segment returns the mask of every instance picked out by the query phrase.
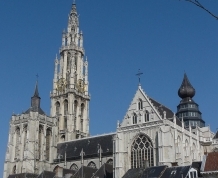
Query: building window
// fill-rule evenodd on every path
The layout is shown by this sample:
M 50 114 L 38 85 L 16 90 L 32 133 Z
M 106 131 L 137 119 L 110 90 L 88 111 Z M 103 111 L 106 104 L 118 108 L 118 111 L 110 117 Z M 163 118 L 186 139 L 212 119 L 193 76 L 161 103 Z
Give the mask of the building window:
M 38 144 L 39 148 L 38 149 L 39 153 L 38 151 L 39 155 L 39 160 L 41 160 L 42 152 L 43 147 L 42 149 L 42 143 L 43 131 L 43 127 L 41 124 L 39 127 L 39 140 L 38 138 L 39 142 Z
M 195 143 L 193 143 L 192 150 L 192 159 L 195 160 L 196 158 L 196 147 Z
M 176 153 L 180 153 L 181 152 L 180 148 L 181 150 L 181 140 L 179 136 L 177 138 L 176 149 Z
M 80 130 L 81 128 L 81 132 L 83 132 L 83 121 L 84 117 L 83 119 L 84 112 L 84 108 L 85 106 L 83 102 L 81 105 L 81 124 L 80 122 L 81 125 Z
M 133 124 L 137 124 L 137 116 L 135 112 L 133 115 Z
M 145 122 L 148 122 L 149 120 L 149 113 L 146 109 L 144 116 Z
M 143 103 L 142 99 L 139 99 L 138 105 L 138 109 L 141 110 L 143 109 Z
M 18 160 L 19 154 L 19 150 L 20 136 L 20 129 L 18 126 L 16 129 L 15 135 L 16 133 L 16 139 L 15 152 L 15 158 L 17 158 Z
M 12 170 L 12 174 L 16 174 L 16 165 L 15 165 Z
M 105 163 L 113 165 L 113 159 L 110 159 Z
M 27 125 L 25 125 L 23 129 L 24 135 L 24 152 L 26 150 L 27 136 Z M 24 155 L 24 154 L 23 153 L 23 155 Z
M 60 103 L 58 102 L 56 102 L 56 115 L 57 117 L 60 113 Z
M 46 131 L 46 160 L 49 161 L 50 157 L 50 151 L 51 137 L 51 131 L 52 130 L 48 129 Z
M 67 115 L 68 113 L 68 101 L 66 100 L 64 100 L 64 115 Z
M 91 161 L 92 162 L 89 162 L 87 166 L 90 167 L 97 169 L 95 168 L 97 168 L 95 163 Z
M 78 103 L 76 99 L 74 102 L 74 111 L 75 117 L 77 113 L 77 109 Z
M 189 156 L 189 151 L 188 140 L 185 141 L 185 146 L 184 150 L 185 152 L 185 156 Z
M 78 170 L 78 166 L 74 163 L 73 163 L 70 168 L 72 170 L 78 171 L 76 170 Z
M 146 162 L 147 161 L 148 161 L 149 167 L 154 166 L 153 148 L 151 140 L 145 135 L 139 135 L 133 142 L 133 143 L 131 147 L 131 168 L 143 168 L 145 166 Z

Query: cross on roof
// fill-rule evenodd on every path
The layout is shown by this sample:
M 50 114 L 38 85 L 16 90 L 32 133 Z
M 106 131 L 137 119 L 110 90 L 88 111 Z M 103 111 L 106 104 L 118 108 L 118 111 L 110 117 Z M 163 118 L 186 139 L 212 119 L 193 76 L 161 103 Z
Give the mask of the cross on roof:
M 141 69 L 139 69 L 137 74 L 136 75 L 138 76 L 139 82 L 139 86 L 140 84 L 140 78 L 143 73 L 139 70 Z

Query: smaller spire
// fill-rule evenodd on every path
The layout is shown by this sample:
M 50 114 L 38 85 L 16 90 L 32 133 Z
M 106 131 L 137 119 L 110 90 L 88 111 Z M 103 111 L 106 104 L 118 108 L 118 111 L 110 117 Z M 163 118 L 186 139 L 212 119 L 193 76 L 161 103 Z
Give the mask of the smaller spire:
M 37 79 L 36 83 L 33 97 L 39 97 L 38 86 L 38 78 Z M 37 78 L 38 76 L 37 74 Z

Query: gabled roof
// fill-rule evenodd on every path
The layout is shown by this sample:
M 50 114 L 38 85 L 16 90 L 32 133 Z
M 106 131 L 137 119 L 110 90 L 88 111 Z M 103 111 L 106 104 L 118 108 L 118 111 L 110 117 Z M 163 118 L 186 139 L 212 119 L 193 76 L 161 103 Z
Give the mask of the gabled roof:
M 113 178 L 113 165 L 105 163 L 105 164 L 102 165 L 95 173 L 92 177 L 93 178 L 97 178 L 95 177 L 102 178 Z
M 101 148 L 101 150 L 102 156 L 107 155 L 112 155 L 113 153 L 113 136 L 116 134 L 107 134 L 109 135 L 104 135 L 93 137 L 89 137 L 72 141 L 68 142 L 60 143 L 57 145 L 57 151 L 58 155 L 62 155 L 60 160 L 62 160 L 64 159 L 64 155 L 66 150 L 66 154 L 67 160 L 78 159 L 80 159 L 81 156 L 80 156 L 82 149 L 84 153 L 84 158 L 97 157 L 98 157 L 99 151 L 100 146 Z M 59 161 L 59 160 L 55 160 L 55 161 Z
M 36 178 L 54 178 L 55 174 L 56 173 L 48 171 L 44 171 Z
M 165 166 L 158 166 L 150 167 L 146 169 L 141 168 L 129 169 L 126 173 L 122 178 L 147 178 L 145 177 L 153 178 L 157 178 L 161 176 L 166 169 L 168 167 L 164 165 Z
M 179 166 L 177 167 L 171 167 L 167 168 L 161 177 L 162 178 L 180 178 L 184 177 L 185 178 L 187 175 L 189 171 L 191 166 Z
M 80 168 L 77 173 L 72 176 L 72 178 L 75 178 L 82 177 L 82 173 L 83 174 L 83 178 L 91 178 L 93 175 L 97 170 L 97 169 L 90 167 L 89 167 L 84 166 Z
M 204 171 L 202 172 L 213 171 L 218 171 L 218 152 L 211 152 L 210 154 L 209 152 L 206 158 L 206 162 L 205 164 Z

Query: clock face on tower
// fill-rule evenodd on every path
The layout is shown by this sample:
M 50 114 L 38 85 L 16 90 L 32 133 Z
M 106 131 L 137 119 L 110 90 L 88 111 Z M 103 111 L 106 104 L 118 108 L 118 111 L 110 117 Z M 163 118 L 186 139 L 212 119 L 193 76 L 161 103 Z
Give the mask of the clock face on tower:
M 61 92 L 65 90 L 66 86 L 66 80 L 64 78 L 60 78 L 57 82 L 56 87 L 57 90 Z

